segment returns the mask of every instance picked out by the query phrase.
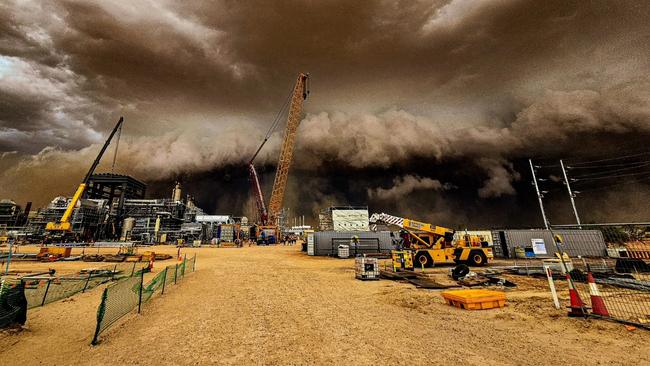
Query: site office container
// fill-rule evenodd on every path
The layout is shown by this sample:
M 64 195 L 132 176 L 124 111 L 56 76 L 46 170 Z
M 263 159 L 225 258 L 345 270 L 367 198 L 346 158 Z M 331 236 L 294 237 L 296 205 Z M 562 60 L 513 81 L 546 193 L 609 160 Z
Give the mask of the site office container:
M 336 256 L 338 252 L 338 246 L 342 244 L 350 245 L 350 255 L 376 253 L 389 253 L 393 247 L 392 242 L 391 232 L 387 231 L 380 231 L 376 232 L 368 231 L 321 231 L 314 233 L 313 246 L 313 255 L 320 256 Z M 358 238 L 359 243 L 354 245 L 353 241 L 354 237 Z M 311 244 L 309 245 L 308 252 L 312 252 Z
M 586 257 L 607 257 L 607 246 L 600 230 L 557 230 L 532 229 L 528 230 L 492 230 L 495 256 L 505 258 L 515 258 L 515 248 L 530 248 L 528 252 L 534 251 L 535 257 L 554 257 L 557 250 L 554 243 L 553 234 L 560 235 L 563 241 L 562 250 L 570 256 L 573 257 L 581 256 Z

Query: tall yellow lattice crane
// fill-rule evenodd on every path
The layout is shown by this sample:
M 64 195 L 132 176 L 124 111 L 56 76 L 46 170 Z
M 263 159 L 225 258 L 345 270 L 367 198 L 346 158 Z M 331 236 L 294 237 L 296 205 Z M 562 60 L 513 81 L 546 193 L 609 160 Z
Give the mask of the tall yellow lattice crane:
M 251 182 L 259 217 L 260 230 L 268 232 L 267 236 L 272 234 L 277 239 L 279 235 L 278 222 L 281 214 L 289 170 L 292 162 L 294 146 L 297 130 L 300 124 L 304 101 L 307 97 L 309 93 L 309 75 L 304 73 L 300 73 L 292 91 L 291 95 L 267 133 L 264 140 L 259 147 L 249 162 L 249 171 Z M 258 176 L 253 163 L 256 157 L 271 135 L 279 123 L 279 118 L 285 109 L 288 103 L 289 107 L 286 127 L 284 133 L 278 164 L 271 196 L 267 210 Z
M 308 87 L 308 74 L 301 73 L 298 77 L 292 95 L 291 102 L 289 111 L 276 173 L 271 196 L 269 203 L 269 216 L 270 222 L 276 224 L 278 217 L 281 213 L 289 170 L 292 162 L 295 139 L 297 130 L 300 124 L 303 107 L 303 102 L 307 97 L 309 92 Z

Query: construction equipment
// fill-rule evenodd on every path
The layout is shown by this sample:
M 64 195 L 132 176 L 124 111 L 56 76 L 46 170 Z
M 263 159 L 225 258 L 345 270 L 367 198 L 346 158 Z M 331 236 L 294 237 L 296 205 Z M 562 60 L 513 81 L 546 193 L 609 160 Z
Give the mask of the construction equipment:
M 116 132 L 121 128 L 123 121 L 123 117 L 120 118 L 91 166 L 69 203 L 61 219 L 57 222 L 48 222 L 46 226 L 47 236 L 48 238 L 53 237 L 57 239 L 63 239 L 72 233 L 72 226 L 70 219 L 77 204 L 82 197 L 89 180 L 93 174 L 107 148 Z
M 68 247 L 53 247 L 49 248 L 45 247 L 41 247 L 37 255 L 37 259 L 41 261 L 55 261 L 64 258 L 70 257 L 72 248 Z
M 416 266 L 430 267 L 435 264 L 454 263 L 463 263 L 475 266 L 485 266 L 494 256 L 491 248 L 477 237 L 466 235 L 462 239 L 454 241 L 454 230 L 410 219 L 389 215 L 384 213 L 378 214 L 374 213 L 369 220 L 371 224 L 383 223 L 399 227 L 401 231 L 402 246 L 406 249 L 413 251 Z
M 408 250 L 391 250 L 391 257 L 392 261 L 393 271 L 396 272 L 407 270 L 414 270 L 414 266 L 412 252 Z
M 260 224 L 257 228 L 258 243 L 263 235 L 265 243 L 276 243 L 280 237 L 279 223 L 289 170 L 292 162 L 296 133 L 301 120 L 303 104 L 309 93 L 309 74 L 300 73 L 287 102 L 280 111 L 267 133 L 263 141 L 250 160 L 248 165 L 250 178 Z M 254 165 L 255 159 L 279 123 L 280 117 L 288 104 L 289 106 L 287 124 L 285 129 L 278 163 L 271 196 L 267 210 L 259 178 Z

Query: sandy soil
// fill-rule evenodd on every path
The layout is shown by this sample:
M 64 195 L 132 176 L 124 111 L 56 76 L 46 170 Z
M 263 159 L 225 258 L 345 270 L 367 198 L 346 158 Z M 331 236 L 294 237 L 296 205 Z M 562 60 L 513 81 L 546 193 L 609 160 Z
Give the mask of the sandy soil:
M 30 310 L 24 331 L 0 333 L 0 360 L 7 365 L 48 364 L 52 365 L 185 364 L 352 364 L 356 365 L 395 364 L 525 365 L 556 364 L 592 365 L 597 364 L 650 364 L 650 331 L 627 331 L 623 325 L 597 320 L 581 320 L 566 318 L 564 310 L 554 310 L 543 280 L 518 276 L 509 277 L 520 285 L 517 289 L 508 291 L 508 306 L 502 309 L 479 311 L 464 311 L 445 305 L 438 290 L 421 290 L 411 285 L 384 280 L 365 282 L 354 280 L 353 260 L 307 257 L 295 247 L 253 247 L 240 249 L 183 249 L 189 255 L 198 252 L 197 271 L 146 305 L 141 315 L 132 314 L 103 334 L 101 345 L 90 346 L 101 288 L 40 308 Z M 165 252 L 175 253 L 175 247 L 166 247 Z

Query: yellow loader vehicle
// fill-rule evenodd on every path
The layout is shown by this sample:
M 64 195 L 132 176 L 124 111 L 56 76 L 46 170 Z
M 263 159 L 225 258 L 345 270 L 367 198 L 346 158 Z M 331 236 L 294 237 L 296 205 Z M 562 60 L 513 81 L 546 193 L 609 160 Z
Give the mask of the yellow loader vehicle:
M 466 264 L 472 266 L 485 266 L 494 256 L 491 248 L 477 236 L 466 235 L 461 239 L 454 241 L 454 230 L 406 218 L 398 217 L 382 213 L 383 214 L 373 214 L 370 219 L 370 223 L 383 223 L 400 227 L 403 248 L 413 251 L 415 266 L 431 267 L 435 264 Z

